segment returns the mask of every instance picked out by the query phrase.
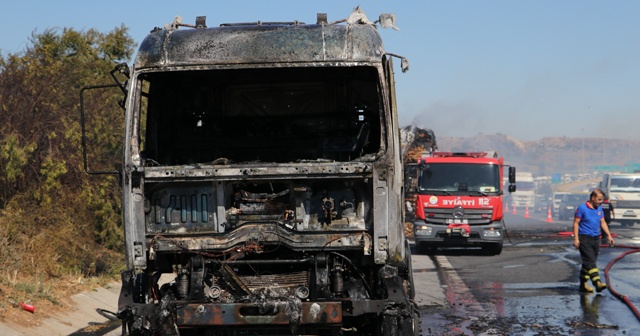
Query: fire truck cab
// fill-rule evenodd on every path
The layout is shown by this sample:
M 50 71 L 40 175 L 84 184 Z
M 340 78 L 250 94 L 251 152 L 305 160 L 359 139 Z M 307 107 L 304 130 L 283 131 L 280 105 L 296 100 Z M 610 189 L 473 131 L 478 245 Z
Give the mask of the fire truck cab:
M 503 207 L 503 176 L 504 160 L 494 152 L 434 152 L 419 158 L 418 181 L 415 211 L 416 217 L 413 228 L 416 245 L 420 252 L 432 253 L 439 247 L 470 247 L 479 246 L 489 254 L 498 255 L 502 252 L 504 234 Z M 508 192 L 515 192 L 515 167 L 508 167 Z

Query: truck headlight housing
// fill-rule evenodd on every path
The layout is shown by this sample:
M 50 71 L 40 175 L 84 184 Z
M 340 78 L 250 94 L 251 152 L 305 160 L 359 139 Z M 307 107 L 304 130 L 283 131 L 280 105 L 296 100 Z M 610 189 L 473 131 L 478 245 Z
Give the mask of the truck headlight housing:
M 429 226 L 423 225 L 417 225 L 415 228 L 415 234 L 416 236 L 421 235 L 430 235 L 432 234 L 433 228 Z
M 486 237 L 501 237 L 501 231 L 492 228 L 490 229 L 483 230 L 483 236 Z

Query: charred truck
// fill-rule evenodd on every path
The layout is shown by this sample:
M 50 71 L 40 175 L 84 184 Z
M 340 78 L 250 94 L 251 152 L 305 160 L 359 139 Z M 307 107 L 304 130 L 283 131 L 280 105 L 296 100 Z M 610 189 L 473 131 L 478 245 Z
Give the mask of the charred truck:
M 403 71 L 409 69 L 405 58 L 385 52 L 377 26 L 394 28 L 395 17 L 386 13 L 372 23 L 358 7 L 347 19 L 329 23 L 325 14 L 318 14 L 316 23 L 284 22 L 233 23 L 207 28 L 204 17 L 198 17 L 195 24 L 182 24 L 179 18 L 167 27 L 154 29 L 142 42 L 131 70 L 121 64 L 113 76 L 126 95 L 124 162 L 121 170 L 127 271 L 123 272 L 118 316 L 123 320 L 124 335 L 417 335 L 419 328 L 408 244 L 403 233 L 402 176 L 392 58 L 400 57 Z M 102 89 L 100 85 L 82 89 Z
M 416 217 L 413 230 L 416 244 L 420 252 L 432 253 L 439 247 L 453 246 L 458 247 L 481 246 L 488 254 L 498 255 L 502 252 L 504 234 L 503 209 L 503 178 L 504 158 L 498 158 L 497 153 L 479 152 L 456 153 L 452 152 L 434 152 L 422 157 L 418 164 L 418 183 L 415 209 Z M 515 167 L 508 167 L 508 192 L 515 192 Z

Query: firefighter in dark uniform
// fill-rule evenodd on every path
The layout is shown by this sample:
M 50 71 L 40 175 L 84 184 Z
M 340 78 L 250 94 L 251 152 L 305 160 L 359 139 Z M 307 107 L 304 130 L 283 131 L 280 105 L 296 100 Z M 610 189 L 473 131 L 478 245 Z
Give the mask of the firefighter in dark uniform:
M 599 251 L 601 230 L 607 235 L 609 245 L 613 246 L 614 242 L 604 218 L 604 214 L 601 205 L 604 199 L 604 194 L 601 190 L 597 189 L 590 194 L 590 199 L 586 202 L 580 205 L 576 210 L 573 225 L 574 240 L 573 244 L 575 248 L 579 249 L 582 262 L 582 267 L 580 273 L 580 292 L 593 292 L 594 289 L 587 284 L 590 279 L 598 293 L 607 288 L 607 285 L 601 281 L 596 262 Z
M 609 198 L 606 194 L 604 197 L 604 201 L 601 205 L 603 209 L 605 222 L 607 223 L 608 227 L 614 218 L 615 220 L 614 205 L 609 202 Z

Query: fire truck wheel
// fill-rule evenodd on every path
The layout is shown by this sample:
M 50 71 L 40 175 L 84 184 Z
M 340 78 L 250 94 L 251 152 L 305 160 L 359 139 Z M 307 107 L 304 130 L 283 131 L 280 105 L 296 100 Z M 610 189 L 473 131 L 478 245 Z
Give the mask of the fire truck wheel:
M 492 255 L 500 255 L 502 251 L 503 245 L 502 243 L 492 243 L 484 246 L 483 245 L 483 249 L 487 254 Z
M 437 251 L 437 247 L 431 246 L 426 243 L 422 242 L 423 243 L 417 243 L 416 246 L 416 250 L 417 254 L 428 255 L 432 255 L 436 253 Z

